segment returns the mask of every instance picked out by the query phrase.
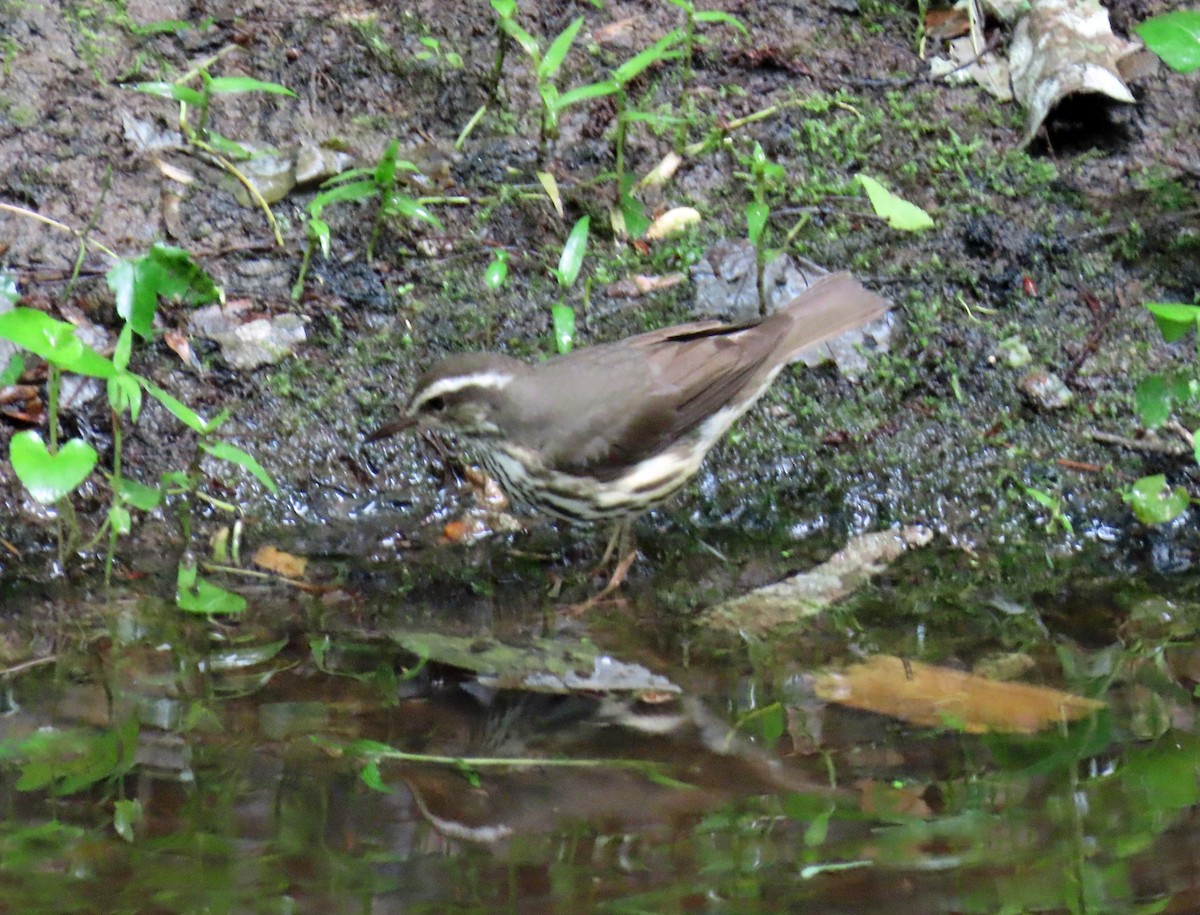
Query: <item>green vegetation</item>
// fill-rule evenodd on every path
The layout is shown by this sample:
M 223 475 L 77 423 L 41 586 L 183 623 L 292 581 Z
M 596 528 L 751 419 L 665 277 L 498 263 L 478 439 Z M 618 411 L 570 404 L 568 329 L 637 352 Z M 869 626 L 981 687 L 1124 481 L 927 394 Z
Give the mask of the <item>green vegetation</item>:
M 112 358 L 104 357 L 80 338 L 74 326 L 32 308 L 14 307 L 0 314 L 0 337 L 47 362 L 48 442 L 32 429 L 12 436 L 9 455 L 14 472 L 37 502 L 57 506 L 59 565 L 65 571 L 69 555 L 91 548 L 107 535 L 105 578 L 110 581 L 117 538 L 132 532 L 132 510 L 153 511 L 165 497 L 176 497 L 184 544 L 190 548 L 192 503 L 197 497 L 232 512 L 236 508 L 201 491 L 200 459 L 204 453 L 248 470 L 270 491 L 276 491 L 275 483 L 251 454 L 213 435 L 231 414 L 227 410 L 208 421 L 152 381 L 129 370 L 135 336 L 150 340 L 160 297 L 194 305 L 219 300 L 223 293 L 182 249 L 157 244 L 141 258 L 118 259 L 106 278 L 115 295 L 116 312 L 124 322 Z M 111 499 L 105 520 L 86 543 L 70 498 L 95 471 L 100 457 L 92 445 L 80 437 L 60 442 L 60 391 L 63 372 L 105 380 L 112 424 L 113 452 L 111 468 L 106 475 Z M 148 394 L 197 435 L 197 446 L 190 467 L 165 474 L 157 485 L 126 478 L 122 462 L 122 438 L 125 422 L 136 423 L 141 412 L 144 394 Z M 197 577 L 192 560 L 181 561 L 178 603 L 184 609 L 207 613 L 241 611 L 246 601 Z M 0 285 L 0 291 L 11 303 L 16 301 L 16 285 L 10 278 Z M 15 378 L 23 368 L 23 360 L 4 368 L 5 377 Z
M 1190 73 L 1200 68 L 1200 10 L 1176 10 L 1152 18 L 1138 25 L 1135 30 L 1144 41 L 1149 49 L 1159 55 L 1170 68 L 1182 73 Z
M 398 159 L 399 141 L 394 139 L 389 145 L 375 167 L 352 169 L 330 179 L 322 185 L 322 190 L 305 207 L 308 214 L 308 240 L 297 279 L 291 291 L 292 299 L 299 299 L 302 293 L 314 246 L 319 245 L 325 258 L 330 255 L 331 229 L 323 217 L 325 209 L 334 203 L 357 202 L 378 198 L 379 203 L 367 249 L 367 260 L 371 260 L 383 223 L 387 218 L 398 216 L 425 222 L 441 230 L 443 225 L 422 202 L 397 190 L 397 171 L 419 173 L 419 168 L 412 162 Z
M 1187 442 L 1196 462 L 1200 465 L 1200 349 L 1198 349 L 1196 365 L 1190 370 L 1170 375 L 1156 373 L 1148 376 L 1138 384 L 1135 394 L 1135 403 L 1139 419 L 1147 429 L 1167 429 Z M 1194 500 L 1182 486 L 1169 487 L 1164 473 L 1141 477 L 1123 495 L 1140 521 L 1152 525 L 1170 522 L 1182 514 Z M 1146 306 L 1153 315 L 1166 342 L 1177 342 L 1194 329 L 1200 330 L 1200 306 L 1180 303 L 1150 303 Z
M 253 153 L 243 145 L 216 132 L 209 125 L 210 107 L 215 96 L 256 92 L 296 98 L 295 93 L 284 86 L 247 77 L 213 77 L 204 66 L 172 82 L 142 82 L 132 88 L 143 93 L 179 102 L 178 125 L 181 133 L 194 152 L 217 164 L 241 183 L 255 203 L 262 209 L 278 245 L 282 248 L 284 241 L 273 212 L 257 187 L 234 164 L 252 158 Z M 199 76 L 201 87 L 198 91 L 187 85 Z M 195 122 L 189 116 L 189 108 L 196 109 Z

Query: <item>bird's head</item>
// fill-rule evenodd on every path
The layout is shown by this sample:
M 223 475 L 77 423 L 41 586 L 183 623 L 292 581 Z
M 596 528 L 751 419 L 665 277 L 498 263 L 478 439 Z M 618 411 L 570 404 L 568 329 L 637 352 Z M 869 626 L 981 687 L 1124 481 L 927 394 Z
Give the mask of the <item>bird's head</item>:
M 501 416 L 507 404 L 506 388 L 529 367 L 508 357 L 483 353 L 452 356 L 437 363 L 419 379 L 401 419 L 383 427 L 369 437 L 368 441 L 374 441 L 413 426 L 474 439 L 494 438 L 503 435 Z

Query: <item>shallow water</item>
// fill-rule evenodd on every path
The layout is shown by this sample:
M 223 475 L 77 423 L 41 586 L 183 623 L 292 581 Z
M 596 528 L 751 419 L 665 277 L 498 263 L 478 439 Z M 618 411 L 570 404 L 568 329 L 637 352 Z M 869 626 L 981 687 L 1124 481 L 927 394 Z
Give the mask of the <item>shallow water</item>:
M 1118 577 L 1102 555 L 1032 563 L 1028 554 L 985 558 L 932 547 L 907 556 L 851 599 L 784 633 L 746 639 L 705 631 L 694 612 L 671 606 L 659 578 L 635 575 L 625 600 L 571 616 L 534 587 L 537 570 L 499 558 L 490 589 L 375 568 L 311 595 L 273 584 L 239 588 L 252 605 L 242 621 L 217 623 L 180 614 L 148 579 L 105 602 L 76 589 L 10 586 L 4 595 L 7 656 L 14 659 L 0 695 L 0 897 L 12 912 L 776 912 L 1058 912 L 1190 911 L 1200 904 L 1199 738 L 1193 692 L 1197 678 L 1195 580 Z M 899 657 L 913 680 L 923 661 L 960 673 L 1013 677 L 1104 702 L 1100 710 L 1028 735 L 976 732 L 955 713 L 923 725 L 822 698 L 821 674 L 881 654 Z M 555 663 L 585 675 L 589 650 L 599 659 L 587 683 L 551 684 Z

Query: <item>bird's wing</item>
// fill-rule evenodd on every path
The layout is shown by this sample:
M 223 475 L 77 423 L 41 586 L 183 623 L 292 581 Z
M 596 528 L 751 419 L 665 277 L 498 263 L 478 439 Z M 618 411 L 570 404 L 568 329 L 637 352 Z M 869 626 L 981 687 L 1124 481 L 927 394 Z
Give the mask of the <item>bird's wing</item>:
M 738 326 L 704 323 L 654 332 L 611 346 L 592 347 L 538 366 L 525 382 L 537 388 L 513 400 L 525 406 L 517 423 L 522 441 L 535 442 L 548 466 L 569 473 L 590 473 L 602 479 L 614 479 L 622 470 L 674 443 L 735 398 L 777 347 L 778 335 L 756 324 Z M 588 385 L 587 378 L 603 379 Z

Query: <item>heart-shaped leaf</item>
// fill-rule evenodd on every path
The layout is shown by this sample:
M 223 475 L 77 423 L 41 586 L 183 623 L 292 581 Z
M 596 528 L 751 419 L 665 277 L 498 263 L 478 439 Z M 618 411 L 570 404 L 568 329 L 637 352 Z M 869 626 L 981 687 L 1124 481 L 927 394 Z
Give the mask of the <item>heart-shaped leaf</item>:
M 94 448 L 82 439 L 73 439 L 63 444 L 56 454 L 51 455 L 39 435 L 31 430 L 13 436 L 10 447 L 10 459 L 17 476 L 39 503 L 52 504 L 75 490 L 94 469 L 98 456 Z

